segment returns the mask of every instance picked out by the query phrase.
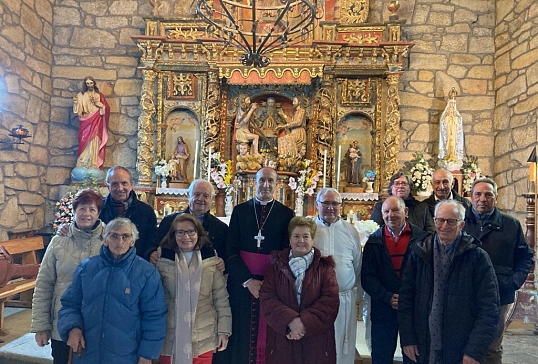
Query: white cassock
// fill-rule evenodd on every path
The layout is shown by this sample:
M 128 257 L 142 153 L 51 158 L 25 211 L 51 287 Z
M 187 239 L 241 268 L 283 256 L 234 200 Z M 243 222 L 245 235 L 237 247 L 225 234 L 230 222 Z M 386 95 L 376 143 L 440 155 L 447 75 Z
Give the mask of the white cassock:
M 359 232 L 351 224 L 340 219 L 328 227 L 318 216 L 315 220 L 317 228 L 313 245 L 319 249 L 323 256 L 332 256 L 335 262 L 336 279 L 339 286 L 340 307 L 335 323 L 335 335 L 337 359 L 337 364 L 354 364 L 355 353 L 357 322 L 357 288 L 360 284 L 361 258 L 361 249 Z

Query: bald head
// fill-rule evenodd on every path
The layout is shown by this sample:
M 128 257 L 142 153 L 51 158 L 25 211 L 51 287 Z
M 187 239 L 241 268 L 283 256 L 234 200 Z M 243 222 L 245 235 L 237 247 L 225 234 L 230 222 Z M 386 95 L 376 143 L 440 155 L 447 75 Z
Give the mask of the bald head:
M 257 171 L 256 176 L 256 197 L 261 201 L 271 201 L 274 197 L 274 191 L 276 184 L 278 176 L 276 171 L 272 168 L 268 167 L 263 167 Z
M 445 169 L 438 169 L 433 173 L 432 180 L 432 185 L 433 191 L 436 197 L 440 200 L 445 200 L 449 198 L 452 188 L 453 188 L 454 180 L 453 176 L 451 172 Z

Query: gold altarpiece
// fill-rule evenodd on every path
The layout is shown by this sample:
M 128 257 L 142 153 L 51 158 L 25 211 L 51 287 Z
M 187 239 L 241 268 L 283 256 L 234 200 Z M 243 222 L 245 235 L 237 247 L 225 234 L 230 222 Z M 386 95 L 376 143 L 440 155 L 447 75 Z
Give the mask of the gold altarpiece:
M 205 23 L 195 18 L 172 18 L 150 17 L 145 19 L 145 34 L 132 37 L 141 52 L 139 68 L 143 77 L 140 105 L 141 113 L 138 120 L 137 186 L 151 193 L 155 185 L 154 164 L 157 159 L 169 159 L 175 147 L 177 136 L 181 135 L 192 151 L 187 175 L 207 178 L 207 158 L 209 149 L 220 153 L 223 160 L 234 160 L 238 152 L 233 139 L 235 114 L 241 95 L 248 95 L 252 101 L 263 107 L 268 97 L 273 97 L 284 112 L 290 112 L 293 98 L 299 97 L 307 115 L 307 144 L 306 158 L 321 169 L 327 149 L 326 186 L 345 189 L 345 165 L 338 166 L 338 155 L 342 164 L 344 153 L 352 140 L 358 140 L 363 156 L 363 168 L 375 170 L 377 176 L 373 192 L 379 192 L 387 186 L 391 175 L 398 170 L 399 132 L 400 119 L 399 106 L 399 89 L 406 56 L 413 44 L 400 40 L 404 21 L 396 19 L 383 24 L 367 24 L 368 0 L 342 0 L 337 7 L 332 0 L 325 2 L 323 17 L 317 20 L 313 36 L 307 44 L 300 44 L 268 54 L 271 62 L 267 68 L 251 68 L 243 66 L 239 61 L 240 52 L 208 34 Z M 366 218 L 374 201 L 349 200 L 345 203 L 346 211 L 352 208 Z M 287 205 L 291 204 L 294 196 L 287 191 Z M 186 198 L 181 196 L 166 196 L 166 200 Z M 155 208 L 162 211 L 162 203 L 155 202 Z M 249 197 L 248 191 L 243 191 L 243 198 Z M 197 166 L 192 162 L 196 153 Z M 282 177 L 281 188 L 287 177 Z M 223 212 L 217 204 L 217 213 Z M 360 12 L 351 11 L 360 8 Z

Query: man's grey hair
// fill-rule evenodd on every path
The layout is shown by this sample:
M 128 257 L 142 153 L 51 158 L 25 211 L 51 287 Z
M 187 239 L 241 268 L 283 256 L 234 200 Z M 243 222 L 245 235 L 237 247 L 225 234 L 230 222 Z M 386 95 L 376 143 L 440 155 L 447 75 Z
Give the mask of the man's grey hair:
M 108 223 L 105 228 L 103 235 L 105 239 L 109 236 L 108 235 L 115 231 L 121 230 L 123 227 L 127 226 L 131 228 L 131 232 L 133 240 L 134 241 L 138 240 L 139 234 L 139 232 L 136 227 L 134 223 L 130 220 L 129 219 L 120 217 L 113 220 Z
M 193 197 L 193 192 L 196 187 L 200 184 L 208 184 L 210 188 L 210 200 L 213 200 L 215 193 L 215 191 L 212 184 L 208 181 L 204 179 L 197 179 L 193 181 L 192 181 L 188 189 L 188 193 L 189 199 Z
M 485 177 L 481 177 L 483 178 L 479 178 L 474 181 L 471 187 L 471 197 L 473 193 L 475 185 L 479 183 L 486 183 L 491 185 L 493 189 L 493 192 L 496 198 L 498 195 L 498 189 L 497 185 L 493 179 Z
M 331 188 L 322 188 L 318 193 L 316 199 L 319 203 L 321 198 L 321 197 L 330 192 L 333 192 L 337 194 L 337 202 L 341 203 L 342 201 L 342 199 L 340 194 L 337 189 Z
M 458 216 L 459 220 L 464 220 L 465 218 L 465 213 L 466 209 L 465 208 L 459 201 L 455 200 L 451 199 L 453 200 L 443 200 L 437 203 L 435 207 L 434 213 L 434 217 L 436 217 L 438 209 L 443 205 L 449 205 L 451 206 Z
M 107 185 L 109 183 L 109 179 L 114 172 L 118 170 L 122 170 L 126 172 L 128 174 L 130 183 L 131 182 L 133 182 L 132 173 L 126 168 L 122 166 L 116 166 L 109 168 L 106 175 L 106 181 Z

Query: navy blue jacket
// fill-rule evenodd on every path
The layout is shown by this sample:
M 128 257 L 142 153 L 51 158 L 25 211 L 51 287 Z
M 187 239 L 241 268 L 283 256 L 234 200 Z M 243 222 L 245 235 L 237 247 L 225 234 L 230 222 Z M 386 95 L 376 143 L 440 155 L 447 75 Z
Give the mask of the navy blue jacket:
M 499 320 L 499 297 L 494 269 L 486 252 L 480 248 L 480 242 L 472 236 L 462 231 L 462 237 L 449 270 L 444 297 L 444 307 L 442 319 L 442 357 L 444 364 L 460 364 L 465 354 L 481 362 L 494 338 L 497 324 Z M 399 297 L 398 318 L 400 334 L 400 342 L 402 346 L 417 345 L 419 353 L 418 363 L 428 363 L 430 347 L 429 322 L 434 285 L 433 262 L 433 240 L 436 234 L 432 234 L 424 240 L 414 245 L 407 261 L 402 280 Z
M 495 270 L 499 286 L 500 304 L 505 305 L 514 302 L 515 291 L 519 289 L 525 281 L 532 265 L 533 253 L 525 240 L 521 226 L 518 220 L 502 212 L 495 208 L 490 217 L 485 223 L 476 218 L 470 207 L 466 212 L 464 230 L 477 238 L 481 241 L 482 247 L 488 254 Z
M 80 359 L 74 354 L 74 363 L 93 364 L 128 364 L 137 363 L 140 356 L 149 359 L 158 359 L 165 336 L 167 308 L 160 276 L 156 269 L 146 261 L 136 255 L 134 247 L 118 260 L 114 260 L 108 248 L 103 245 L 98 256 L 92 257 L 83 261 L 75 273 L 72 285 L 67 289 L 61 299 L 62 307 L 59 313 L 58 329 L 62 340 L 67 341 L 71 330 L 76 327 L 82 330 L 87 345 Z

